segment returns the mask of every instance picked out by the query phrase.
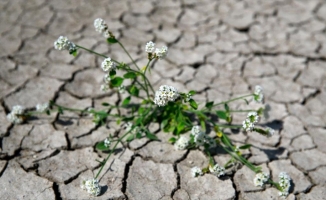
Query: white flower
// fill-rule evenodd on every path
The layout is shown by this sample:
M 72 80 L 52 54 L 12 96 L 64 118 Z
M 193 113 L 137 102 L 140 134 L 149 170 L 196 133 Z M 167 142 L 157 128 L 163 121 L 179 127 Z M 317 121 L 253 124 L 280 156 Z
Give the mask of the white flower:
M 109 90 L 109 85 L 107 84 L 103 84 L 100 86 L 100 90 L 103 92 L 105 92 Z
M 251 123 L 257 123 L 259 121 L 259 117 L 257 113 L 258 112 L 249 112 L 247 116 L 247 119 L 249 119 Z
M 109 84 L 111 79 L 109 74 L 106 74 L 104 77 L 104 82 L 107 84 Z
M 174 145 L 175 149 L 178 150 L 182 150 L 186 149 L 189 144 L 189 143 L 188 139 L 184 136 L 181 136 Z
M 205 134 L 200 128 L 200 126 L 196 125 L 197 126 L 193 126 L 191 132 L 191 133 L 194 137 L 194 141 L 198 147 L 199 146 L 200 146 L 204 144 L 205 142 Z
M 248 132 L 253 130 L 254 128 L 255 122 L 256 124 L 259 120 L 259 117 L 257 113 L 258 112 L 249 112 L 246 119 L 243 122 L 243 128 L 246 129 L 244 130 Z
M 191 170 L 192 177 L 195 177 L 203 175 L 203 172 L 202 171 L 199 167 L 195 166 L 197 167 L 193 167 Z
M 81 184 L 81 188 L 87 191 L 90 195 L 94 196 L 98 196 L 101 192 L 101 187 L 99 185 L 99 181 L 95 179 L 91 179 L 89 180 L 83 180 Z
M 154 43 L 151 41 L 147 43 L 145 47 L 145 51 L 148 53 L 153 53 L 155 48 L 155 43 Z
M 23 106 L 17 105 L 15 106 L 13 106 L 12 110 L 7 116 L 7 120 L 15 124 L 19 124 L 23 122 L 24 120 L 24 116 L 23 116 L 25 109 Z
M 37 104 L 36 106 L 36 110 L 39 112 L 44 112 L 48 110 L 49 108 L 49 104 L 47 103 L 43 103 L 45 104 Z
M 125 93 L 126 89 L 127 88 L 123 85 L 121 85 L 121 87 L 120 85 L 118 89 L 120 94 L 121 94 Z
M 127 132 L 131 130 L 133 125 L 131 122 L 128 122 L 126 123 L 122 126 L 126 131 Z
M 219 177 L 223 175 L 225 175 L 225 168 L 221 166 L 220 166 L 217 164 L 216 163 L 213 167 L 209 166 L 209 171 L 216 176 Z
M 111 59 L 109 56 L 108 58 L 107 58 L 102 62 L 101 66 L 103 70 L 103 71 L 107 72 L 113 70 L 117 69 L 116 68 L 116 65 L 115 64 Z
M 197 146 L 201 146 L 205 144 L 205 138 L 206 140 L 205 133 L 201 131 L 202 132 L 197 133 L 199 134 L 194 135 L 194 142 L 195 142 Z
M 267 134 L 267 137 L 270 137 L 274 135 L 275 131 L 275 130 L 269 127 L 268 126 L 266 130 Z
M 256 175 L 254 179 L 254 184 L 255 186 L 259 186 L 261 187 L 268 181 L 269 177 L 270 177 L 268 173 L 260 173 L 256 174 Z
M 216 145 L 216 140 L 208 136 L 206 136 L 205 139 L 205 144 L 208 144 L 208 148 L 214 148 L 218 145 Z
M 192 135 L 197 135 L 198 133 L 202 132 L 199 126 L 197 125 L 195 126 L 193 126 L 191 132 Z
M 170 101 L 172 102 L 176 100 L 179 96 L 178 90 L 174 88 L 175 87 L 164 85 L 163 84 L 155 94 L 154 103 L 159 106 L 165 106 Z
M 162 47 L 159 49 L 160 48 L 156 48 L 155 53 L 157 58 L 161 59 L 165 58 L 168 52 L 168 47 L 164 46 Z
M 110 147 L 111 143 L 112 142 L 108 139 L 110 138 L 106 138 L 104 141 L 105 148 L 106 147 Z
M 279 192 L 280 197 L 281 196 L 286 196 L 290 193 L 287 191 L 289 191 L 291 184 L 290 182 L 291 180 L 290 176 L 285 172 L 281 172 L 279 175 L 279 184 L 282 189 L 283 190 Z
M 208 145 L 208 148 L 212 148 L 216 147 L 216 141 L 212 138 L 208 136 L 201 130 L 200 126 L 197 125 L 192 127 L 191 134 L 192 135 L 194 136 L 194 142 L 195 142 L 197 146 Z
M 77 50 L 76 45 L 72 42 L 66 37 L 62 36 L 60 36 L 54 43 L 54 45 L 55 49 L 60 50 L 68 50 L 70 52 L 76 51 Z
M 261 86 L 257 85 L 258 86 L 255 86 L 254 96 L 254 100 L 259 103 L 262 103 L 263 101 L 263 90 Z
M 186 93 L 186 97 L 185 101 L 187 102 L 191 100 L 192 99 L 192 95 L 188 93 L 187 95 Z
M 105 34 L 103 33 L 107 32 L 108 28 L 108 26 L 104 20 L 100 18 L 98 18 L 94 20 L 94 26 L 96 31 L 100 33 L 101 33 Z
M 243 128 L 246 129 L 244 130 L 248 132 L 253 130 L 254 126 L 255 125 L 251 122 L 249 121 L 251 120 L 247 119 L 243 121 Z

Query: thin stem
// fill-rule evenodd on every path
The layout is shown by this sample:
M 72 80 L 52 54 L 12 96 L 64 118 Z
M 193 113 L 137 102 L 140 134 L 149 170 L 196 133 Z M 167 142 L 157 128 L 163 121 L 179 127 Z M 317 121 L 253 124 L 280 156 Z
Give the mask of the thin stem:
M 231 110 L 228 112 L 252 112 L 257 110 Z
M 79 109 L 70 108 L 63 106 L 59 105 L 55 103 L 52 103 L 52 106 L 55 106 L 60 108 L 64 110 L 72 111 L 77 112 L 83 112 L 81 113 L 85 112 L 89 112 L 90 111 Z
M 243 157 L 236 154 L 229 150 L 223 146 L 222 147 L 223 149 L 228 152 L 231 156 L 240 161 L 249 168 L 256 173 L 257 173 L 261 170 L 260 169 L 256 167 L 249 162 L 244 158 Z
M 116 148 L 119 142 L 121 142 L 123 138 L 129 134 L 132 130 L 133 129 L 131 129 L 118 139 L 117 141 L 110 152 L 106 158 L 105 159 L 103 164 L 102 162 L 102 165 L 100 169 L 97 174 L 96 173 L 95 179 L 97 179 L 104 167 L 112 154 Z
M 81 46 L 77 45 L 75 46 L 82 49 L 83 49 L 89 52 L 102 57 L 107 58 L 108 58 L 108 57 L 104 55 L 91 50 Z
M 221 105 L 231 102 L 241 99 L 252 96 L 254 94 L 250 94 L 242 96 L 232 99 L 228 100 L 229 101 L 224 101 L 213 105 L 213 107 L 220 105 Z
M 150 58 L 147 64 L 143 73 L 145 76 L 148 66 L 149 68 L 149 65 L 151 61 L 151 60 Z
M 122 48 L 131 60 L 138 70 L 139 72 L 140 70 L 140 69 L 129 53 L 125 48 L 121 42 L 119 40 L 118 43 Z
M 269 183 L 275 186 L 278 190 L 283 191 L 282 187 L 280 187 L 279 183 L 275 182 L 270 179 L 268 179 L 268 183 Z

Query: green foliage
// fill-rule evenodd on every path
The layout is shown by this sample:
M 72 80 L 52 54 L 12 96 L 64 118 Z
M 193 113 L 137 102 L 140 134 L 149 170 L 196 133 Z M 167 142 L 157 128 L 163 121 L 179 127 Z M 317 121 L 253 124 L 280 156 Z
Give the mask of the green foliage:
M 109 37 L 111 38 L 107 38 L 107 42 L 110 44 L 113 44 L 119 42 L 113 37 Z
M 240 146 L 239 149 L 249 149 L 251 146 L 251 144 L 247 144 Z
M 128 73 L 124 74 L 124 78 L 129 79 L 133 79 L 137 77 L 137 75 L 133 72 L 126 72 Z
M 95 147 L 97 147 L 95 148 L 101 151 L 105 151 L 110 150 L 110 147 L 106 147 L 104 143 L 104 141 L 100 141 L 102 142 L 97 143 Z
M 210 101 L 212 102 L 207 102 L 205 105 L 205 107 L 209 110 L 211 110 L 214 104 L 214 101 Z
M 191 99 L 189 101 L 190 105 L 193 109 L 197 110 L 198 106 L 195 100 Z
M 112 86 L 117 87 L 121 86 L 122 82 L 123 84 L 124 79 L 120 77 L 114 77 L 114 78 L 110 80 L 110 84 L 111 82 Z
M 129 96 L 125 98 L 122 103 L 122 106 L 127 106 L 129 103 L 131 99 L 131 97 Z
M 110 104 L 106 102 L 101 102 L 103 103 L 100 105 L 105 106 L 107 107 L 111 105 Z
M 157 136 L 147 131 L 146 132 L 146 137 L 150 139 L 151 140 L 158 140 Z
M 224 111 L 219 110 L 215 112 L 217 113 L 215 114 L 219 117 L 218 118 L 225 120 L 227 119 L 227 113 Z
M 133 85 L 130 87 L 128 87 L 128 92 L 132 95 L 138 97 L 139 95 L 139 88 L 138 90 L 137 86 Z
M 174 137 L 170 137 L 172 138 L 169 138 L 168 142 L 173 144 L 178 140 Z

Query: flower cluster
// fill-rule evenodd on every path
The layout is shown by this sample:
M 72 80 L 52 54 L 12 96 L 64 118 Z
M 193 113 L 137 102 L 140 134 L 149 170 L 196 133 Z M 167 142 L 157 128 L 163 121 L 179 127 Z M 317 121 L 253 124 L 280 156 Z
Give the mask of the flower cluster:
M 103 34 L 103 36 L 107 38 L 110 37 L 111 37 L 111 35 L 109 31 L 108 30 L 108 26 L 106 22 L 102 19 L 100 18 L 98 18 L 94 20 L 94 26 L 96 31 L 102 34 Z
M 217 164 L 216 164 L 212 167 L 213 166 L 209 166 L 209 171 L 213 174 L 218 177 L 225 175 L 225 168 Z
M 94 196 L 98 196 L 101 192 L 101 187 L 99 185 L 99 181 L 95 179 L 91 179 L 89 180 L 83 180 L 81 186 L 81 188 L 87 191 L 90 195 Z
M 43 104 L 37 104 L 36 106 L 36 110 L 39 112 L 47 112 L 45 111 L 49 110 L 49 103 L 45 103 Z
M 136 134 L 138 133 L 142 135 L 143 133 L 144 135 L 144 131 L 138 126 L 133 127 L 133 124 L 130 122 L 125 123 L 122 127 L 127 131 L 125 132 L 128 132 L 130 131 L 130 134 Z
M 176 100 L 179 96 L 179 94 L 176 88 L 172 87 L 173 86 L 162 85 L 157 92 L 156 90 L 155 96 L 154 103 L 159 106 L 165 106 L 170 101 L 172 102 Z
M 106 147 L 110 147 L 111 144 L 111 140 L 108 138 L 107 137 L 104 141 L 104 146 Z
M 202 176 L 203 174 L 202 170 L 200 168 L 196 166 L 192 168 L 191 171 L 192 177 Z
M 216 145 L 216 143 L 214 139 L 208 136 L 201 130 L 199 126 L 193 126 L 191 131 L 191 135 L 195 136 L 194 137 L 194 142 L 195 142 L 197 146 L 202 146 L 204 145 L 209 147 L 210 148 L 214 148 Z
M 104 92 L 108 91 L 110 87 L 109 86 L 110 81 L 111 79 L 109 74 L 105 74 L 104 78 L 103 79 L 105 84 L 102 84 L 100 90 Z
M 289 191 L 291 184 L 290 182 L 291 180 L 290 176 L 285 172 L 281 172 L 279 175 L 279 185 L 282 189 L 281 193 L 280 191 L 279 194 L 281 196 L 287 196 L 289 193 Z
M 60 50 L 68 50 L 70 54 L 71 53 L 75 52 L 77 50 L 76 45 L 72 42 L 66 37 L 62 36 L 60 36 L 54 43 L 54 45 L 55 49 Z
M 164 46 L 160 48 L 155 48 L 155 43 L 154 43 L 151 41 L 147 43 L 145 47 L 145 51 L 151 55 L 154 53 L 153 58 L 155 58 L 162 59 L 166 57 L 168 52 L 168 47 Z
M 256 174 L 256 175 L 254 179 L 254 184 L 255 186 L 259 186 L 261 187 L 268 181 L 270 177 L 268 173 L 260 173 Z
M 243 128 L 248 132 L 253 130 L 254 129 L 254 125 L 259 121 L 259 117 L 257 113 L 258 112 L 249 112 L 246 119 L 243 122 Z
M 174 145 L 175 149 L 179 150 L 183 150 L 186 149 L 189 144 L 189 140 L 184 136 L 181 136 Z
M 12 110 L 7 116 L 7 120 L 15 124 L 19 124 L 24 122 L 24 114 L 25 108 L 23 106 L 17 105 L 15 106 L 13 106 Z
M 263 101 L 263 96 L 264 98 L 262 91 L 263 93 L 263 90 L 261 86 L 257 85 L 258 86 L 255 86 L 254 96 L 254 100 L 259 103 L 262 103 Z
M 102 62 L 101 67 L 103 70 L 103 71 L 108 72 L 116 69 L 116 65 L 115 64 L 111 59 L 109 56 L 108 58 L 107 58 Z
M 155 43 L 154 43 L 151 41 L 147 43 L 145 47 L 145 51 L 148 53 L 153 53 L 155 49 Z
M 268 128 L 264 131 L 267 133 L 266 136 L 269 137 L 273 136 L 275 132 L 275 130 L 269 127 L 266 127 Z

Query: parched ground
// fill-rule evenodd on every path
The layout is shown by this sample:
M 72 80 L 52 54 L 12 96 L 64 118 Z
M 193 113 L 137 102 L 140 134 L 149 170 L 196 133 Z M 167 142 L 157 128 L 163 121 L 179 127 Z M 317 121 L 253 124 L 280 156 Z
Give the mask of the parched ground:
M 33 119 L 22 125 L 12 125 L 5 118 L 11 107 L 18 104 L 32 109 L 36 104 L 53 100 L 60 104 L 84 109 L 90 107 L 100 108 L 103 101 L 115 104 L 120 100 L 114 93 L 102 93 L 99 89 L 104 75 L 99 66 L 103 60 L 83 51 L 75 58 L 65 52 L 56 51 L 52 44 L 60 35 L 64 35 L 77 44 L 87 47 L 121 61 L 129 62 L 128 58 L 117 45 L 108 46 L 103 37 L 94 30 L 93 20 L 99 17 L 106 20 L 110 29 L 124 44 L 141 66 L 146 65 L 145 43 L 152 40 L 159 44 L 166 44 L 170 50 L 167 59 L 154 63 L 150 78 L 156 89 L 161 84 L 172 85 L 181 91 L 196 90 L 200 93 L 193 98 L 201 102 L 209 100 L 220 101 L 251 92 L 256 84 L 264 87 L 265 101 L 270 111 L 260 124 L 271 126 L 277 130 L 273 138 L 267 139 L 257 134 L 230 133 L 230 137 L 237 143 L 252 143 L 252 147 L 246 154 L 251 162 L 260 165 L 276 179 L 280 171 L 287 171 L 294 181 L 288 199 L 320 200 L 326 198 L 326 22 L 326 2 L 321 0 L 247 0 L 243 1 L 227 0 L 142 1 L 94 0 L 0 0 L 0 7 L 0 162 L 0 199 L 89 199 L 88 195 L 78 187 L 83 178 L 92 177 L 100 168 L 95 159 L 101 159 L 107 154 L 95 151 L 94 144 L 112 134 L 118 134 L 120 127 L 111 121 L 104 127 L 94 126 L 89 117 L 82 118 L 76 114 L 68 112 L 64 115 L 54 114 Z M 201 151 L 176 151 L 173 146 L 167 143 L 169 136 L 156 126 L 150 127 L 162 141 L 150 141 L 143 139 L 119 147 L 118 151 L 111 159 L 100 179 L 100 185 L 104 186 L 102 195 L 93 199 L 165 199 L 206 199 L 211 200 L 238 199 L 255 200 L 278 199 L 278 191 L 273 188 L 260 189 L 253 185 L 254 174 L 246 167 L 241 167 L 233 174 L 220 179 L 208 174 L 198 178 L 191 178 L 190 168 L 194 166 L 204 167 L 209 161 Z M 229 157 L 224 154 L 216 154 L 215 160 L 223 164 Z M 244 119 L 244 115 L 236 115 L 233 120 L 239 124 Z M 232 104 L 232 108 L 245 108 L 241 102 Z

